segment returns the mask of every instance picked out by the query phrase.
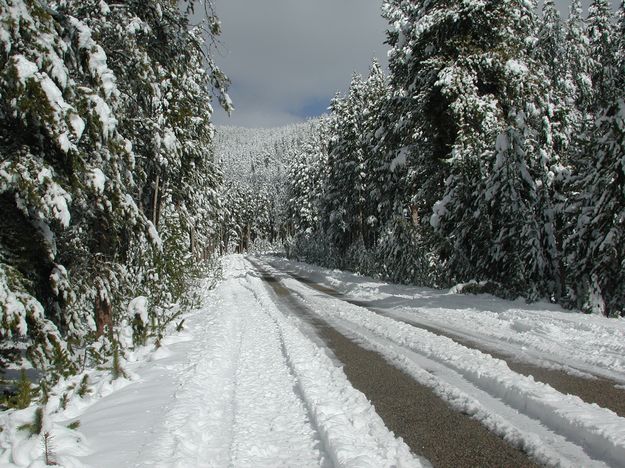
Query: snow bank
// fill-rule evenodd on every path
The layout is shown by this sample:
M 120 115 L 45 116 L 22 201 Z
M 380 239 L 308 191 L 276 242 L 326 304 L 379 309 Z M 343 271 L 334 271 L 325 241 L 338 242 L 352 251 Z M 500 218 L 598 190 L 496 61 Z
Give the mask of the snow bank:
M 45 466 L 44 435 L 49 434 L 51 457 L 58 465 L 69 468 L 76 468 L 86 466 L 78 459 L 90 452 L 89 443 L 79 430 L 68 427 L 71 421 L 75 420 L 88 408 L 103 398 L 131 384 L 132 380 L 122 378 L 111 381 L 109 371 L 92 370 L 63 380 L 50 390 L 48 402 L 40 407 L 43 409 L 43 421 L 41 434 L 31 434 L 25 425 L 32 424 L 35 418 L 36 405 L 17 410 L 11 409 L 0 413 L 0 425 L 3 429 L 0 433 L 0 466 L 31 467 Z M 84 394 L 80 391 L 82 379 L 87 376 L 88 387 Z
M 413 458 L 408 448 L 402 440 L 397 438 L 387 429 L 371 404 L 362 393 L 353 388 L 342 370 L 335 365 L 325 352 L 305 337 L 297 327 L 294 317 L 287 319 L 274 305 L 260 280 L 252 277 L 250 281 L 257 297 L 266 312 L 272 317 L 279 329 L 284 345 L 286 357 L 298 381 L 298 386 L 312 418 L 335 465 L 342 466 L 390 467 L 427 466 L 427 462 Z
M 508 301 L 485 294 L 458 294 L 458 287 L 447 291 L 413 286 L 396 285 L 346 272 L 328 270 L 307 264 L 266 257 L 266 261 L 284 270 L 294 271 L 321 284 L 329 286 L 344 294 L 347 298 L 374 304 L 376 309 L 384 310 L 389 315 L 443 330 L 481 342 L 496 350 L 534 364 L 562 369 L 577 375 L 591 373 L 625 384 L 625 320 L 594 316 L 563 310 L 560 306 L 542 302 L 527 304 L 522 300 Z
M 625 419 L 618 417 L 614 412 L 583 401 L 578 396 L 564 395 L 547 385 L 511 371 L 505 362 L 494 358 L 477 350 L 469 349 L 449 339 L 372 312 L 366 309 L 332 298 L 308 296 L 316 313 L 330 320 L 339 319 L 358 326 L 378 336 L 454 370 L 474 385 L 519 411 L 539 420 L 544 424 L 584 448 L 589 456 L 606 461 L 615 466 L 622 466 L 625 455 Z M 297 291 L 303 287 L 296 280 L 286 279 L 285 284 Z

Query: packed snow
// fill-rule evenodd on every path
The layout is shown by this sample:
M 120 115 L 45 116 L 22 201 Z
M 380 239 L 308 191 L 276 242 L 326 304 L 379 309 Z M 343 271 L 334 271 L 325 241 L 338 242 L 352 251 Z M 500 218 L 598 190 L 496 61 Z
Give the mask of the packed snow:
M 512 371 L 505 362 L 477 350 L 468 348 L 449 339 L 317 291 L 287 275 L 281 275 L 282 284 L 301 296 L 315 313 L 364 346 L 379 353 L 458 409 L 471 415 L 512 444 L 522 449 L 544 464 L 562 466 L 622 466 L 625 459 L 625 420 L 610 410 L 586 403 L 576 396 L 562 394 L 548 385 Z M 569 369 L 597 370 L 598 374 L 624 377 L 621 366 L 614 354 L 614 347 L 625 342 L 624 321 L 565 312 L 547 304 L 530 305 L 502 300 L 487 295 L 471 296 L 449 292 L 393 285 L 347 273 L 322 269 L 305 264 L 267 257 L 266 262 L 280 268 L 273 271 L 277 276 L 282 271 L 290 271 L 346 294 L 348 298 L 372 304 L 394 316 L 406 318 L 418 323 L 432 324 L 455 331 L 476 328 L 487 338 L 496 336 L 507 321 L 510 335 L 524 336 L 530 348 L 531 343 L 550 342 L 551 359 Z M 595 368 L 589 364 L 603 359 L 606 365 Z M 502 316 L 500 325 L 493 323 L 498 315 Z M 504 348 L 508 342 L 503 340 L 498 345 Z M 610 347 L 610 337 L 614 337 L 614 343 Z M 459 322 L 467 328 L 456 327 Z M 438 322 L 431 318 L 438 314 Z M 582 336 L 572 337 L 578 331 Z
M 298 262 L 292 262 L 277 258 L 268 258 L 271 264 L 283 270 L 292 271 L 345 294 L 347 298 L 369 303 L 373 308 L 382 310 L 388 315 L 401 319 L 417 322 L 477 341 L 492 349 L 539 366 L 563 369 L 577 375 L 588 373 L 608 378 L 625 384 L 625 319 L 610 319 L 597 315 L 588 315 L 573 311 L 567 311 L 556 305 L 542 302 L 528 304 L 523 300 L 507 301 L 486 294 L 476 295 L 458 293 L 461 287 L 444 290 L 390 284 L 370 278 L 336 270 L 329 270 Z
M 185 317 L 184 330 L 164 338 L 160 348 L 139 350 L 127 356 L 122 365 L 130 378 L 112 381 L 105 375 L 91 375 L 94 389 L 82 398 L 73 394 L 66 409 L 52 410 L 60 401 L 56 396 L 47 405 L 47 427 L 55 441 L 55 459 L 66 466 L 151 466 L 192 467 L 213 466 L 268 467 L 279 466 L 412 467 L 429 466 L 428 461 L 414 456 L 404 442 L 390 432 L 365 396 L 354 388 L 325 348 L 308 336 L 299 319 L 282 313 L 252 266 L 239 256 L 225 258 L 225 279 L 215 290 L 207 294 L 205 306 Z M 39 466 L 43 456 L 41 441 L 37 436 L 28 437 L 17 428 L 32 418 L 33 409 L 5 412 L 2 425 L 10 429 L 0 434 L 0 461 L 7 466 Z M 138 314 L 145 305 L 144 298 L 138 297 L 131 306 Z M 66 428 L 73 421 L 81 422 L 78 431 Z
M 44 431 L 52 435 L 54 459 L 66 466 L 169 466 L 173 467 L 228 466 L 329 466 L 405 467 L 430 465 L 387 428 L 365 395 L 353 388 L 335 357 L 314 334 L 314 327 L 287 312 L 252 264 L 240 255 L 224 258 L 225 278 L 214 291 L 206 291 L 203 307 L 185 316 L 181 332 L 172 330 L 157 349 L 146 347 L 130 352 L 122 361 L 127 377 L 112 381 L 107 370 L 88 371 L 90 391 L 80 395 L 80 375 L 65 381 L 68 394 L 53 390 L 45 411 Z M 443 329 L 509 352 L 527 347 L 536 351 L 520 357 L 544 365 L 556 365 L 578 374 L 608 374 L 618 382 L 625 381 L 619 350 L 625 334 L 624 321 L 566 312 L 548 304 L 529 305 L 482 295 L 477 296 L 383 283 L 370 278 L 267 256 L 262 258 L 265 268 L 313 313 L 362 346 L 376 352 L 459 411 L 468 415 L 538 462 L 550 466 L 625 466 L 625 420 L 610 410 L 585 402 L 575 395 L 565 395 L 546 384 L 512 371 L 504 360 L 409 324 L 405 320 Z M 34 408 L 11 410 L 1 416 L 0 461 L 7 466 L 37 466 L 42 464 L 43 451 L 40 436 L 30 436 L 18 427 L 33 419 Z M 343 299 L 313 289 L 292 274 L 344 293 Z M 129 304 L 130 313 L 144 316 L 149 300 L 141 295 Z M 78 420 L 80 428 L 67 428 Z M 344 299 L 359 300 L 359 306 Z

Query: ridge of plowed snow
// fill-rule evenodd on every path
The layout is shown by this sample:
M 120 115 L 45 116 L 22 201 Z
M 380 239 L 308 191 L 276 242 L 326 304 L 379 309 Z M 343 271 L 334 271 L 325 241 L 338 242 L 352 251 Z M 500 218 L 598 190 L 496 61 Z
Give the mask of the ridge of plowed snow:
M 512 371 L 505 362 L 477 350 L 468 348 L 450 339 L 373 312 L 367 309 L 327 295 L 316 293 L 311 294 L 309 288 L 296 280 L 286 277 L 282 281 L 285 286 L 301 294 L 314 312 L 327 320 L 361 339 L 390 360 L 406 370 L 406 360 L 412 352 L 452 371 L 475 388 L 529 417 L 539 421 L 541 433 L 545 427 L 583 449 L 580 458 L 567 458 L 565 453 L 560 453 L 560 460 L 553 456 L 554 451 L 546 446 L 546 441 L 537 440 L 531 432 L 521 431 L 508 421 L 508 429 L 501 425 L 502 420 L 492 408 L 482 407 L 485 411 L 478 408 L 472 412 L 492 428 L 497 426 L 504 437 L 515 432 L 510 438 L 522 439 L 517 444 L 532 453 L 543 463 L 572 465 L 579 464 L 601 464 L 600 460 L 614 466 L 622 466 L 625 459 L 625 420 L 610 410 L 586 403 L 576 396 L 562 394 L 550 386 Z M 454 388 L 447 386 L 448 390 L 439 389 L 439 393 L 450 402 L 465 397 L 448 389 Z M 563 442 L 550 441 L 557 454 L 557 445 Z M 388 342 L 397 346 L 389 347 Z M 415 376 L 417 372 L 408 372 Z
M 225 279 L 210 293 L 205 307 L 187 316 L 184 336 L 178 340 L 175 335 L 163 340 L 164 347 L 155 353 L 154 360 L 136 370 L 140 380 L 103 399 L 80 415 L 82 429 L 94 451 L 83 460 L 99 467 L 120 466 L 197 467 L 340 467 L 427 467 L 429 462 L 414 457 L 404 442 L 389 431 L 364 395 L 353 388 L 340 368 L 327 356 L 326 352 L 301 332 L 295 319 L 282 314 L 249 264 L 240 255 L 223 258 Z
M 420 323 L 479 341 L 496 350 L 544 367 L 555 367 L 574 373 L 592 373 L 625 384 L 625 319 L 613 319 L 564 310 L 559 306 L 542 302 L 527 304 L 522 300 L 508 301 L 485 294 L 457 294 L 454 287 L 449 291 L 413 286 L 397 285 L 343 271 L 327 269 L 308 264 L 271 257 L 269 263 L 283 270 L 290 270 L 315 281 L 319 284 L 330 286 L 350 299 L 371 303 L 374 307 L 399 318 Z

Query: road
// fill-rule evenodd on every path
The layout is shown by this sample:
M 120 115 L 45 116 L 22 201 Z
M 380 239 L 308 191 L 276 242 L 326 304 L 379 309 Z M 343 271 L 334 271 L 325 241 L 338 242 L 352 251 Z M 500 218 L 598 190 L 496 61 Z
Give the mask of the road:
M 367 335 L 354 321 L 333 318 L 327 307 L 332 302 L 336 308 L 337 300 L 431 334 L 449 339 L 461 347 L 505 364 L 512 374 L 526 377 L 537 384 L 551 387 L 552 395 L 574 395 L 573 402 L 586 409 L 592 403 L 612 411 L 604 414 L 622 417 L 625 413 L 625 392 L 618 382 L 599 376 L 581 375 L 517 359 L 512 353 L 498 352 L 486 343 L 414 320 L 394 316 L 392 310 L 376 308 L 376 301 L 358 300 L 295 272 L 283 269 L 267 258 L 250 260 L 275 295 L 275 300 L 283 305 L 283 310 L 297 315 L 313 325 L 316 333 L 335 354 L 352 384 L 367 396 L 390 429 L 404 439 L 414 453 L 425 456 L 436 466 L 529 466 L 533 464 L 570 464 L 599 465 L 622 466 L 625 460 L 609 453 L 609 443 L 600 442 L 594 447 L 587 443 L 584 435 L 576 434 L 563 424 L 553 421 L 547 413 L 542 420 L 540 411 L 525 411 L 526 402 L 501 401 L 501 395 L 487 384 L 476 384 L 463 376 L 453 366 L 442 371 L 432 368 L 426 370 L 452 386 L 456 380 L 462 381 L 459 387 L 488 409 L 484 415 L 472 408 L 449 404 L 455 397 L 441 399 L 441 394 L 450 391 L 424 379 L 415 379 L 387 353 L 374 352 L 380 334 Z M 399 356 L 411 358 L 415 350 L 409 346 L 399 347 Z M 414 357 L 413 363 L 422 366 L 424 362 L 423 355 Z M 513 427 L 501 428 L 506 425 L 501 421 L 492 423 L 499 416 Z M 625 421 L 613 418 L 623 428 Z M 543 442 L 533 445 L 537 435 Z M 523 432 L 523 436 L 511 435 L 517 431 Z
M 150 352 L 148 359 L 125 360 L 124 367 L 134 378 L 114 385 L 104 382 L 94 394 L 59 414 L 53 424 L 58 456 L 67 466 L 122 467 L 372 467 L 550 466 L 625 467 L 625 422 L 623 410 L 625 372 L 620 347 L 625 337 L 625 324 L 509 301 L 385 283 L 339 271 L 330 271 L 273 257 L 246 257 L 238 255 L 224 258 L 224 278 L 215 290 L 207 291 L 203 306 L 185 317 L 184 330 L 164 337 L 161 347 Z M 80 439 L 64 428 L 68 423 L 80 419 Z
M 528 376 L 533 376 L 536 380 L 546 383 L 562 393 L 576 395 L 588 403 L 595 403 L 600 406 L 612 410 L 621 417 L 625 417 L 625 390 L 618 382 L 597 376 L 590 378 L 573 375 L 562 370 L 540 366 L 520 360 L 513 354 L 500 352 L 477 340 L 425 324 L 413 319 L 408 319 L 395 316 L 392 312 L 376 307 L 375 302 L 354 300 L 332 288 L 317 283 L 293 272 L 285 271 L 289 276 L 317 291 L 392 318 L 439 335 L 447 337 L 469 348 L 478 350 L 506 362 L 509 368 L 518 373 Z M 255 263 L 257 269 L 259 264 Z
M 512 466 L 536 466 L 523 452 L 506 443 L 475 420 L 451 408 L 432 391 L 389 363 L 381 356 L 360 346 L 320 318 L 302 301 L 294 291 L 284 287 L 278 279 L 281 275 L 268 273 L 262 265 L 252 260 L 254 266 L 262 279 L 272 288 L 276 299 L 286 313 L 295 314 L 314 326 L 314 330 L 340 362 L 351 384 L 371 401 L 389 429 L 405 441 L 414 453 L 425 456 L 434 466 L 446 467 L 473 466 L 491 467 Z

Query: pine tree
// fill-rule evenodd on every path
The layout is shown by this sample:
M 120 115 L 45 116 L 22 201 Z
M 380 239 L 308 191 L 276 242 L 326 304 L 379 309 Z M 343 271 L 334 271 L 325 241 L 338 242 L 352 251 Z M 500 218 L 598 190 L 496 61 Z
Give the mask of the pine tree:
M 447 259 L 450 271 L 458 279 L 489 279 L 507 284 L 513 291 L 530 295 L 549 294 L 554 285 L 542 285 L 555 275 L 557 252 L 552 218 L 550 194 L 553 173 L 559 171 L 558 157 L 551 151 L 541 152 L 540 145 L 553 139 L 549 109 L 549 96 L 543 86 L 547 79 L 529 52 L 535 45 L 536 4 L 516 1 L 469 3 L 448 1 L 444 2 L 387 2 L 384 10 L 393 27 L 389 36 L 391 80 L 395 95 L 390 101 L 402 114 L 396 118 L 395 134 L 401 148 L 410 147 L 409 158 L 420 174 L 415 181 L 417 204 L 434 209 L 431 223 L 439 237 L 441 254 Z M 529 215 L 528 228 L 517 221 Z M 445 178 L 444 191 L 440 189 L 441 177 Z M 438 200 L 434 205 L 433 194 Z
M 615 86 L 614 81 L 617 75 L 616 50 L 614 41 L 615 35 L 614 25 L 612 21 L 612 12 L 608 0 L 593 0 L 589 7 L 587 20 L 591 62 L 590 71 L 593 89 L 593 96 L 591 110 L 598 113 L 613 102 L 616 96 L 614 94 Z
M 601 101 L 612 95 L 614 100 L 602 109 L 585 148 L 585 156 L 588 160 L 587 171 L 581 173 L 576 183 L 577 193 L 574 206 L 578 215 L 577 224 L 568 242 L 575 288 L 574 294 L 577 299 L 577 305 L 587 312 L 615 315 L 624 314 L 623 303 L 625 296 L 624 280 L 625 252 L 623 247 L 625 240 L 625 122 L 625 68 L 623 34 L 610 42 L 614 48 L 615 67 L 603 77 L 609 76 L 609 80 L 602 82 L 604 89 L 600 89 Z M 615 30 L 624 31 L 625 5 L 621 4 Z M 597 12 L 602 4 L 597 2 L 595 16 L 600 16 Z
M 127 1 L 121 9 L 96 0 L 64 0 L 51 7 L 46 3 L 20 0 L 1 1 L 0 40 L 4 53 L 0 59 L 0 133 L 2 157 L 0 173 L 0 203 L 7 228 L 0 233 L 0 306 L 2 313 L 3 350 L 10 348 L 10 340 L 28 339 L 28 358 L 39 367 L 53 366 L 55 376 L 72 370 L 73 346 L 88 346 L 92 339 L 104 334 L 111 338 L 113 329 L 123 321 L 126 302 L 140 292 L 158 297 L 156 311 L 179 299 L 192 271 L 193 260 L 215 234 L 218 176 L 210 150 L 213 132 L 210 120 L 211 85 L 215 89 L 221 103 L 230 108 L 225 88 L 228 82 L 204 50 L 201 32 L 190 30 L 188 20 L 173 3 L 162 0 Z M 174 214 L 160 227 L 160 213 L 167 211 Z M 207 19 L 213 33 L 218 21 L 213 17 Z
M 321 121 L 318 126 L 311 128 L 311 133 L 301 142 L 290 150 L 287 172 L 288 188 L 287 195 L 288 215 L 290 230 L 295 237 L 302 236 L 306 238 L 319 237 L 326 239 L 321 227 L 322 221 L 322 204 L 325 199 L 325 191 L 327 187 L 327 172 L 328 166 L 327 141 L 328 135 L 327 122 Z
M 367 213 L 367 194 L 369 190 L 370 176 L 365 165 L 366 152 L 361 138 L 365 132 L 363 117 L 368 110 L 366 100 L 366 83 L 360 75 L 354 74 L 347 95 L 344 99 L 337 97 L 331 103 L 332 118 L 330 124 L 327 190 L 324 202 L 327 222 L 326 229 L 331 241 L 343 252 L 354 242 L 364 242 Z
M 388 179 L 393 177 L 395 166 L 391 172 L 389 166 L 378 146 L 382 125 L 383 114 L 387 106 L 389 91 L 388 80 L 378 62 L 374 60 L 371 66 L 369 75 L 365 83 L 364 92 L 362 119 L 362 127 L 363 131 L 360 137 L 363 154 L 363 171 L 366 175 L 367 183 L 364 192 L 366 207 L 366 215 L 364 227 L 363 238 L 366 247 L 370 249 L 374 247 L 378 239 L 381 228 L 391 215 L 389 208 L 393 206 L 393 199 L 392 182 Z M 396 161 L 396 166 L 400 165 L 399 161 Z
M 392 205 L 386 208 L 393 214 L 414 210 L 426 218 L 436 200 L 442 196 L 445 177 L 444 162 L 451 150 L 450 143 L 456 130 L 456 125 L 446 106 L 446 99 L 441 95 L 440 88 L 435 85 L 438 80 L 438 72 L 445 66 L 436 59 L 437 55 L 446 56 L 445 43 L 436 39 L 438 32 L 429 27 L 421 28 L 421 24 L 426 25 L 431 18 L 435 18 L 438 11 L 444 11 L 451 2 L 443 2 L 438 5 L 425 1 L 410 2 L 406 1 L 386 1 L 383 5 L 383 14 L 390 24 L 387 41 L 391 47 L 389 54 L 389 77 L 390 91 L 377 134 L 380 140 L 377 146 L 389 166 L 394 193 Z
M 569 17 L 566 24 L 566 37 L 565 46 L 567 50 L 566 59 L 567 65 L 570 69 L 572 81 L 571 85 L 573 89 L 576 104 L 583 116 L 590 107 L 592 103 L 592 83 L 591 70 L 593 66 L 590 54 L 590 44 L 587 32 L 586 23 L 582 15 L 582 9 L 580 0 L 572 0 L 571 4 Z
M 547 111 L 549 118 L 549 131 L 553 137 L 551 141 L 545 142 L 546 145 L 552 145 L 551 149 L 563 157 L 568 154 L 570 142 L 578 127 L 578 113 L 576 107 L 576 98 L 571 65 L 568 61 L 566 35 L 559 13 L 553 0 L 546 0 L 543 7 L 543 17 L 538 30 L 538 36 L 534 54 L 537 61 L 545 71 L 545 75 L 549 77 L 550 84 L 547 90 L 548 94 L 548 102 L 552 105 Z
M 332 114 L 329 121 L 328 167 L 325 185 L 325 197 L 322 202 L 323 214 L 323 230 L 328 239 L 339 252 L 346 266 L 362 271 L 368 269 L 367 251 L 373 249 L 377 241 L 380 228 L 380 214 L 384 188 L 383 182 L 380 178 L 382 162 L 376 149 L 376 133 L 379 126 L 379 116 L 385 107 L 388 88 L 386 78 L 378 63 L 373 61 L 369 75 L 366 79 L 354 74 L 347 95 L 343 98 L 337 96 L 332 102 L 331 107 Z
M 549 255 L 554 263 L 552 273 L 558 277 L 549 278 L 554 287 L 549 289 L 557 301 L 563 299 L 566 293 L 566 267 L 563 255 L 564 241 L 567 225 L 570 221 L 566 213 L 568 202 L 568 192 L 573 165 L 577 158 L 578 146 L 585 123 L 580 107 L 582 97 L 576 84 L 576 78 L 582 84 L 585 78 L 579 74 L 583 63 L 587 63 L 588 58 L 577 54 L 585 54 L 582 26 L 580 1 L 574 0 L 571 6 L 571 13 L 566 31 L 563 25 L 558 11 L 553 0 L 548 0 L 544 3 L 542 20 L 538 32 L 538 38 L 534 55 L 550 81 L 543 99 L 544 112 L 542 134 L 538 142 L 543 157 L 553 162 L 546 170 L 550 176 L 545 181 L 548 188 L 546 196 L 536 202 L 543 204 L 542 213 L 546 228 L 551 231 L 547 247 Z M 569 32 L 572 44 L 567 43 Z
M 566 78 L 567 71 L 565 33 L 559 13 L 555 5 L 554 0 L 545 0 L 542 12 L 542 19 L 538 31 L 538 40 L 536 44 L 535 53 L 538 59 L 544 64 L 549 64 L 547 71 L 553 84 L 557 86 Z
M 36 3 L 25 5 L 3 4 L 2 9 L 7 12 L 2 21 L 4 49 L 10 53 L 3 57 L 1 82 L 3 114 L 2 126 L 4 179 L 2 189 L 5 212 L 13 215 L 7 238 L 3 239 L 3 256 L 8 260 L 4 272 L 9 272 L 8 290 L 22 298 L 33 297 L 21 303 L 27 308 L 12 330 L 31 337 L 33 344 L 29 350 L 29 359 L 41 367 L 65 352 L 62 335 L 83 335 L 95 319 L 88 312 L 93 306 L 94 297 L 101 301 L 100 316 L 106 315 L 110 289 L 105 286 L 119 272 L 119 263 L 115 257 L 131 226 L 140 230 L 146 226 L 129 192 L 135 186 L 130 171 L 133 165 L 133 156 L 124 138 L 117 131 L 117 121 L 112 106 L 118 96 L 115 76 L 107 65 L 105 51 L 94 41 L 91 31 L 83 21 Z M 35 259 L 19 256 L 25 242 L 44 255 Z M 92 287 L 94 280 L 103 287 L 97 293 Z M 4 308 L 12 302 L 3 300 Z
M 576 271 L 578 306 L 587 311 L 609 315 L 619 314 L 623 312 L 622 304 L 625 297 L 623 270 L 625 263 L 625 253 L 622 248 L 625 241 L 625 207 L 623 202 L 625 193 L 625 105 L 624 97 L 620 97 L 598 122 L 596 130 L 597 137 L 593 139 L 589 145 L 589 156 L 594 159 L 594 168 L 583 180 L 582 186 L 589 192 L 583 199 L 586 203 L 582 206 L 576 230 L 570 241 L 575 252 L 572 271 Z

